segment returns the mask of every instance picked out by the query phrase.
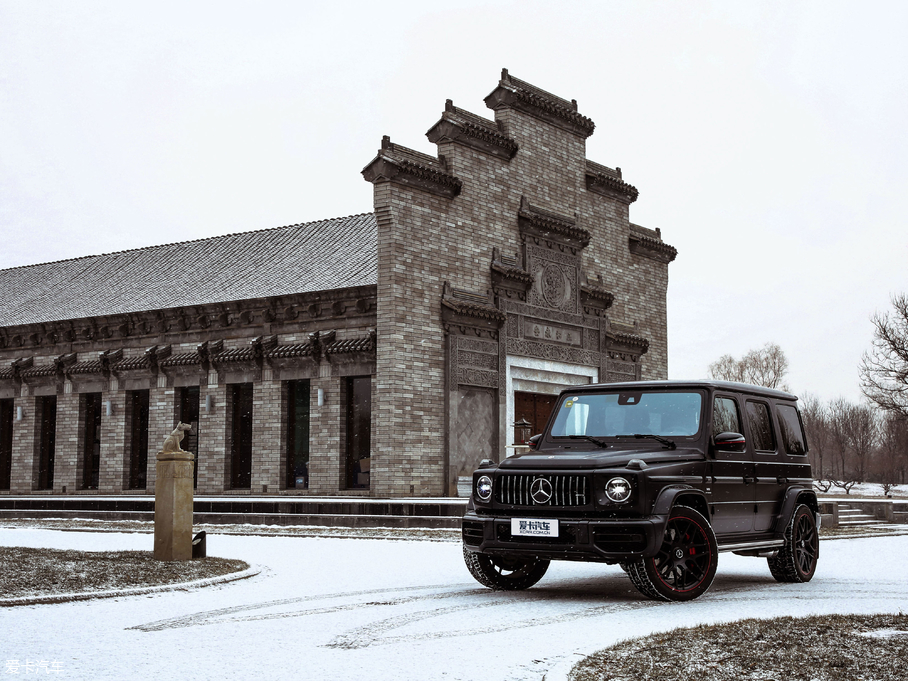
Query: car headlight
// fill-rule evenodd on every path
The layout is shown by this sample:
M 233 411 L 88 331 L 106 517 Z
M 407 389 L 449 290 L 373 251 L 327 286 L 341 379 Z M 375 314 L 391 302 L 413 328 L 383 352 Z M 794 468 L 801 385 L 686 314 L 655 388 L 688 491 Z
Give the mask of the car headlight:
M 492 495 L 492 481 L 490 477 L 484 475 L 479 477 L 476 483 L 476 493 L 479 499 L 483 501 L 488 501 Z
M 630 498 L 632 490 L 631 486 L 628 480 L 622 477 L 615 477 L 608 481 L 605 488 L 605 493 L 609 500 L 616 503 L 624 503 Z

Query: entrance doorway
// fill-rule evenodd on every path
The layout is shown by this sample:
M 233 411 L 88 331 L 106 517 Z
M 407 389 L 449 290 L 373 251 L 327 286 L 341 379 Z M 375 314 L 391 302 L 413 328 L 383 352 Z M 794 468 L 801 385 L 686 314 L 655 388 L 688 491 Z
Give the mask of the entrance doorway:
M 548 420 L 558 395 L 532 393 L 515 391 L 514 395 L 515 413 L 515 423 L 524 421 L 530 424 L 528 429 L 514 427 L 513 444 L 524 444 L 529 437 L 542 432 Z

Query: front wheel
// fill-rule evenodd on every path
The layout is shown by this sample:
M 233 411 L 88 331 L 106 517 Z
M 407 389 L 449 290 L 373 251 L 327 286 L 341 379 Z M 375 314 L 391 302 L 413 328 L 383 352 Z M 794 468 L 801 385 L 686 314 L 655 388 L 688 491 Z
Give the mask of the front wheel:
M 770 570 L 774 578 L 779 582 L 802 583 L 810 581 L 815 572 L 819 555 L 819 541 L 814 512 L 807 506 L 802 504 L 796 508 L 785 534 L 785 544 L 776 557 L 767 559 Z
M 471 552 L 464 546 L 463 552 L 466 565 L 471 574 L 480 584 L 495 590 L 520 590 L 528 588 L 537 583 L 546 573 L 550 561 L 541 559 L 506 556 L 492 556 Z
M 674 601 L 686 601 L 694 599 L 706 592 L 712 584 L 717 569 L 718 551 L 714 532 L 704 517 L 694 509 L 684 506 L 677 506 L 672 509 L 665 528 L 662 545 L 655 556 L 627 563 L 627 573 L 635 587 L 646 596 L 655 600 Z

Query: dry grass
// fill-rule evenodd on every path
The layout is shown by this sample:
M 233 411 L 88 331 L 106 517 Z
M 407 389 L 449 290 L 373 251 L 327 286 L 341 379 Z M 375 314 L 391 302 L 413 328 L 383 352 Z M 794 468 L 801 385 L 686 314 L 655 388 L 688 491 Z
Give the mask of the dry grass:
M 855 681 L 864 679 L 878 681 L 905 681 L 904 662 L 908 653 L 908 613 L 895 615 L 834 615 L 766 620 L 749 619 L 727 624 L 680 629 L 625 642 L 592 655 L 574 667 L 569 678 L 573 681 L 675 681 L 682 678 L 702 681 Z
M 97 552 L 9 547 L 0 547 L 0 598 L 34 597 L 73 593 L 137 588 L 171 584 L 219 576 L 247 569 L 249 565 L 239 560 L 212 558 L 175 562 L 160 562 L 153 559 L 151 552 L 139 551 Z

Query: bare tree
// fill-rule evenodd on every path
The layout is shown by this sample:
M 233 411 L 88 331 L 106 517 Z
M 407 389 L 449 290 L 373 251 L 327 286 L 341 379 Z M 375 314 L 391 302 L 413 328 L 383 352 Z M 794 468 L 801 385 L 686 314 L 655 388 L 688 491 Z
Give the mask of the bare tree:
M 708 373 L 711 378 L 721 380 L 737 381 L 788 391 L 788 387 L 784 382 L 784 377 L 787 372 L 789 364 L 781 347 L 773 343 L 767 343 L 762 349 L 748 351 L 739 361 L 730 355 L 724 355 L 708 366 Z
M 908 417 L 908 294 L 892 295 L 891 300 L 894 312 L 878 313 L 871 318 L 874 329 L 874 336 L 871 350 L 863 355 L 860 369 L 861 387 L 865 396 L 885 411 L 895 412 Z
M 850 404 L 846 414 L 845 431 L 854 460 L 856 477 L 859 482 L 864 482 L 871 456 L 879 436 L 879 421 L 876 413 L 872 407 L 866 405 Z
M 905 484 L 908 471 L 908 419 L 894 412 L 887 412 L 883 418 L 880 430 L 879 457 L 876 468 L 880 479 L 884 486 L 884 492 L 888 493 L 887 486 L 897 483 Z
M 849 441 L 846 423 L 848 419 L 848 414 L 851 404 L 843 398 L 837 398 L 829 403 L 827 412 L 829 437 L 834 453 L 832 459 L 832 466 L 831 477 L 844 480 L 847 476 L 848 478 L 852 468 L 849 455 Z
M 828 409 L 815 395 L 807 394 L 801 397 L 800 408 L 801 415 L 808 442 L 808 450 L 810 455 L 813 471 L 813 477 L 819 480 L 825 479 L 827 470 L 824 461 L 824 455 L 828 453 L 830 442 L 830 428 L 828 418 Z M 828 491 L 828 488 L 822 491 Z
M 745 378 L 742 360 L 736 360 L 733 356 L 726 354 L 721 357 L 715 362 L 710 364 L 708 368 L 708 373 L 709 377 L 717 380 L 723 380 L 739 382 L 745 382 Z

